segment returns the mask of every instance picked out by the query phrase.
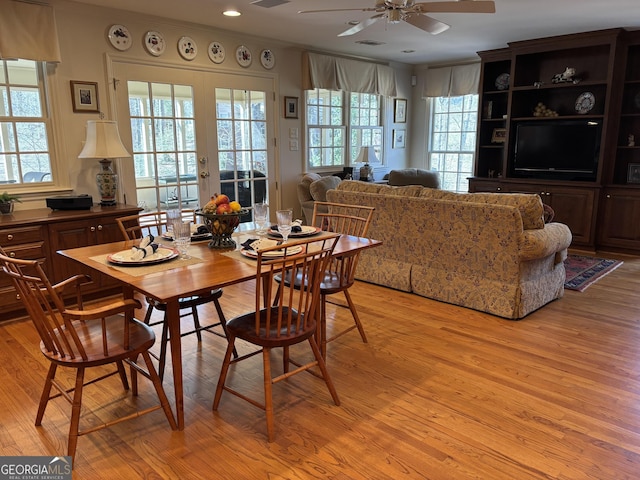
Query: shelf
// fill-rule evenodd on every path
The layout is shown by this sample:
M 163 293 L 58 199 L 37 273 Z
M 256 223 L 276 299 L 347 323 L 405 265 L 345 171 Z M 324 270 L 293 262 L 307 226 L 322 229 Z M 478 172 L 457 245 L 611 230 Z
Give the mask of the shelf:
M 480 145 L 480 148 L 485 149 L 500 149 L 504 148 L 505 145 L 503 144 L 499 144 L 493 145 Z
M 605 115 L 560 115 L 562 116 L 546 117 L 533 117 L 535 116 L 527 117 L 517 117 L 512 119 L 512 121 L 538 121 L 561 120 L 569 120 L 584 119 L 588 120 L 591 119 L 596 120 L 603 119 Z
M 512 91 L 520 91 L 543 90 L 550 90 L 571 88 L 580 89 L 586 87 L 605 87 L 606 89 L 607 83 L 600 81 L 583 81 L 576 83 L 569 82 L 561 83 L 544 83 L 538 87 L 534 85 L 528 86 L 522 86 L 512 87 Z

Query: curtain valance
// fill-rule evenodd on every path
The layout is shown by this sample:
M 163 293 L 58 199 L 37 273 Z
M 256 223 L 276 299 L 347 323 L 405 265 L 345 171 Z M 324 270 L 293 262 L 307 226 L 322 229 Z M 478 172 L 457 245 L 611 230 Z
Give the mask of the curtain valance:
M 39 61 L 56 62 L 61 62 L 56 25 L 53 7 L 41 4 L 30 3 L 14 0 L 0 0 L 0 59 L 23 59 Z
M 479 89 L 480 67 L 480 62 L 471 64 L 428 69 L 426 75 L 423 93 L 423 97 L 447 97 L 464 95 L 478 93 Z
M 304 90 L 319 88 L 331 90 L 342 90 L 351 92 L 377 94 L 390 97 L 397 96 L 395 73 L 391 67 L 374 63 L 319 54 L 304 51 L 302 60 L 303 70 L 302 80 Z

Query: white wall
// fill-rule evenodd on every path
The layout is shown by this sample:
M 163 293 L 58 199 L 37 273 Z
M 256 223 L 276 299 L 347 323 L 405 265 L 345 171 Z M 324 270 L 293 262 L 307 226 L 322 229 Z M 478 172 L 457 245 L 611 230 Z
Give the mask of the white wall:
M 301 88 L 301 48 L 273 40 L 225 31 L 199 25 L 183 23 L 170 19 L 75 3 L 67 0 L 50 0 L 55 9 L 62 59 L 62 63 L 50 68 L 49 82 L 52 101 L 52 112 L 57 155 L 64 168 L 56 174 L 67 188 L 40 192 L 33 195 L 22 195 L 26 203 L 16 205 L 17 209 L 44 206 L 44 198 L 53 194 L 70 193 L 90 193 L 95 199 L 100 198 L 94 181 L 99 165 L 96 161 L 78 159 L 85 136 L 86 121 L 100 119 L 98 114 L 72 112 L 70 80 L 97 82 L 101 110 L 106 119 L 116 119 L 113 91 L 113 79 L 109 77 L 109 66 L 114 57 L 149 65 L 163 65 L 219 71 L 245 71 L 273 75 L 276 80 L 279 112 L 276 132 L 282 205 L 295 208 L 296 215 L 302 215 L 296 194 L 296 185 L 304 170 L 304 125 L 302 115 L 297 119 L 283 119 L 284 96 L 299 97 L 299 112 L 303 113 L 303 92 Z M 420 116 L 419 103 L 415 102 L 415 88 L 410 87 L 411 66 L 400 63 L 394 63 L 398 84 L 398 97 L 408 99 L 408 123 L 393 125 L 393 99 L 388 99 L 386 111 L 387 130 L 385 142 L 386 166 L 375 171 L 375 178 L 380 179 L 390 168 L 401 168 L 412 163 L 410 159 L 414 136 L 410 128 L 413 119 Z M 111 47 L 107 37 L 108 28 L 114 24 L 123 24 L 128 28 L 134 39 L 132 47 L 124 53 Z M 158 30 L 164 35 L 167 45 L 165 53 L 160 57 L 151 57 L 143 47 L 143 35 L 150 30 Z M 197 57 L 189 62 L 179 56 L 176 46 L 178 39 L 184 35 L 193 37 L 199 48 Z M 234 60 L 235 47 L 241 44 L 248 45 L 256 58 L 248 69 L 243 69 Z M 209 60 L 206 51 L 208 44 L 215 39 L 225 46 L 227 56 L 223 64 L 217 65 Z M 276 66 L 268 72 L 259 64 L 257 54 L 265 48 L 272 49 L 276 58 Z M 405 149 L 392 149 L 392 128 L 406 128 L 408 141 Z M 299 150 L 289 150 L 289 133 L 291 128 L 298 129 Z M 423 135 L 415 134 L 416 140 Z

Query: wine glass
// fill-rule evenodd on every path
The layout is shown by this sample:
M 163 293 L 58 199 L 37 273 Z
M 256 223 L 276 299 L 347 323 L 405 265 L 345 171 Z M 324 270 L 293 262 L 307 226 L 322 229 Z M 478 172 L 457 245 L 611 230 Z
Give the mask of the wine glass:
M 277 220 L 277 228 L 283 239 L 283 243 L 287 242 L 289 234 L 291 233 L 292 225 L 292 217 L 293 213 L 292 210 L 279 210 L 276 212 Z
M 268 203 L 255 203 L 254 206 L 254 221 L 256 225 L 256 234 L 265 234 L 266 232 L 267 217 L 268 211 Z

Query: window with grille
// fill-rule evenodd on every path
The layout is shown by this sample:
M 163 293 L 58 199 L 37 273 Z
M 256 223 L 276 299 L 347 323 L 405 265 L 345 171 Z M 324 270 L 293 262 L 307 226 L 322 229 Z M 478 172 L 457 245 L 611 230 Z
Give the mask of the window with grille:
M 468 192 L 468 177 L 472 176 L 473 169 L 478 109 L 478 94 L 453 97 L 437 97 L 429 99 L 429 104 L 431 115 L 430 127 L 429 158 L 430 168 L 439 172 L 443 189 L 458 192 Z
M 309 169 L 321 169 L 329 167 L 344 167 L 354 163 L 362 146 L 373 146 L 381 162 L 383 134 L 383 128 L 381 124 L 381 96 L 372 94 L 352 93 L 319 89 L 306 91 L 306 114 L 308 143 L 307 160 Z
M 36 182 L 52 182 L 52 163 L 51 128 L 44 87 L 44 63 L 27 60 L 0 60 L 0 184 L 16 184 Z

